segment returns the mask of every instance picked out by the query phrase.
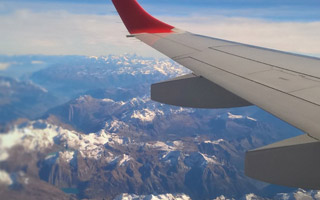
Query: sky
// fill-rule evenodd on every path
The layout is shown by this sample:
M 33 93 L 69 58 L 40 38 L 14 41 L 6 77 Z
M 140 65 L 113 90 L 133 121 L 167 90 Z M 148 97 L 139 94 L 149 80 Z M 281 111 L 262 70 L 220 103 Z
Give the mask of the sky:
M 112 54 L 135 53 L 144 56 L 150 56 L 161 57 L 162 55 L 134 38 L 125 38 L 128 33 L 115 10 L 110 0 L 0 0 L 0 54 L 9 55 L 43 54 L 48 55 L 83 55 L 96 56 Z M 320 56 L 320 0 L 314 0 L 191 0 L 138 0 L 147 11 L 161 20 L 181 29 L 191 32 L 228 40 L 276 49 L 309 55 Z

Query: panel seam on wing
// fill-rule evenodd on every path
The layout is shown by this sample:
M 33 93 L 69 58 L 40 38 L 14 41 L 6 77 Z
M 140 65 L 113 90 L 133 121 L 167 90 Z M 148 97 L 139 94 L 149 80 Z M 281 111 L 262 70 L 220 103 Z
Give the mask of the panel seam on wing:
M 223 53 L 233 56 L 244 59 L 252 61 L 258 63 L 267 65 L 273 67 L 287 71 L 296 73 L 302 75 L 311 77 L 317 79 L 320 83 L 320 78 L 318 77 L 296 71 L 288 69 L 275 65 L 274 65 L 267 63 L 257 60 L 249 58 L 235 54 L 228 52 L 224 51 L 211 47 L 209 47 L 209 49 Z
M 197 61 L 207 65 L 215 68 L 225 72 L 241 78 L 249 81 L 266 87 L 282 93 L 287 95 L 301 100 L 312 104 L 316 106 L 319 106 L 320 108 L 320 105 L 316 103 L 310 101 L 294 95 L 280 90 L 264 84 L 253 80 L 239 75 L 226 70 L 220 68 L 211 64 L 205 62 L 197 59 L 190 56 L 189 56 L 185 58 L 189 58 Z

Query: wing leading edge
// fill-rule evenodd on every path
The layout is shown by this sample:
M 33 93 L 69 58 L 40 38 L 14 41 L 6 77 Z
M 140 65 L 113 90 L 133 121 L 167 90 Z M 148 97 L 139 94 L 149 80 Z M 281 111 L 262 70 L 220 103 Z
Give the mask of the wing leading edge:
M 285 141 L 285 145 L 278 144 L 277 148 L 269 148 L 263 151 L 249 151 L 246 156 L 246 174 L 254 178 L 276 184 L 305 188 L 320 189 L 320 178 L 309 183 L 301 180 L 301 176 L 296 176 L 287 171 L 288 177 L 297 177 L 292 185 L 292 178 L 270 176 L 274 172 L 280 173 L 288 167 L 293 168 L 288 163 L 297 163 L 292 161 L 284 162 L 274 165 L 279 148 L 283 149 L 279 155 L 286 157 L 290 153 L 302 155 L 309 161 L 304 163 L 320 163 L 320 157 L 311 155 L 310 152 L 319 153 L 317 146 L 320 138 L 320 59 L 273 50 L 194 34 L 177 29 L 154 18 L 143 10 L 136 0 L 112 0 L 117 10 L 128 30 L 135 37 L 193 71 L 194 75 L 205 79 L 211 82 L 227 95 L 222 98 L 232 99 L 225 102 L 232 102 L 229 107 L 241 106 L 254 104 L 272 114 L 307 133 L 306 137 L 311 138 L 315 141 L 299 145 Z M 170 82 L 153 86 L 152 91 L 155 100 L 175 105 L 212 108 L 219 104 L 209 103 L 197 103 L 192 96 L 200 96 L 199 90 L 183 88 L 189 99 L 183 101 L 176 97 L 160 98 L 166 85 Z M 308 173 L 319 176 L 318 168 L 309 167 Z M 180 94 L 182 87 L 176 86 L 177 93 L 173 92 L 174 87 L 170 87 L 169 94 Z M 258 155 L 267 155 L 268 159 L 262 166 Z M 266 166 L 270 166 L 268 173 L 270 178 L 262 175 Z M 201 97 L 210 96 L 211 90 L 203 90 L 208 94 Z M 304 167 L 303 163 L 295 169 L 300 169 Z M 219 102 L 223 99 L 216 98 Z M 311 148 L 301 148 L 306 146 Z

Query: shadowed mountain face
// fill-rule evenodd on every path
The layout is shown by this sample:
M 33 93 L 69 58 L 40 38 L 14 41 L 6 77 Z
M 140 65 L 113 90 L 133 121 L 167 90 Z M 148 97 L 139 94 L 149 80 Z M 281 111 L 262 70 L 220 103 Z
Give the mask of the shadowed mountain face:
M 0 124 L 4 125 L 9 122 L 18 118 L 34 118 L 38 117 L 44 113 L 48 108 L 52 107 L 57 99 L 44 88 L 40 86 L 36 85 L 29 81 L 20 81 L 7 77 L 0 77 Z
M 174 77 L 188 72 L 185 69 L 167 60 L 157 60 L 149 58 L 141 58 L 137 56 L 126 56 L 87 57 L 81 56 L 54 56 L 50 57 L 46 56 L 0 56 L 0 62 L 5 64 L 7 68 L 0 71 L 0 109 L 4 114 L 0 116 L 0 123 L 6 123 L 19 118 L 34 118 L 42 115 L 51 108 L 77 98 L 81 95 L 89 94 L 95 97 L 100 98 L 104 96 L 117 100 L 122 100 L 138 96 L 142 96 L 148 93 L 151 82 L 163 80 L 169 77 Z
M 149 84 L 184 74 L 189 72 L 168 60 L 158 60 L 130 55 L 119 56 L 93 57 L 67 56 L 56 59 L 36 57 L 42 61 L 43 67 L 27 70 L 20 80 L 4 77 L 0 79 L 0 110 L 4 125 L 8 125 L 9 121 L 12 127 L 0 135 L 0 194 L 12 198 L 19 198 L 20 193 L 31 199 L 41 198 L 47 190 L 56 191 L 57 199 L 115 199 L 153 199 L 152 194 L 165 199 L 211 199 L 236 198 L 257 199 L 257 196 L 246 194 L 254 193 L 262 196 L 281 199 L 286 198 L 275 193 L 291 191 L 286 188 L 281 188 L 255 181 L 246 177 L 243 172 L 243 159 L 246 151 L 283 139 L 300 134 L 299 131 L 254 106 L 245 108 L 212 110 L 200 109 L 188 109 L 160 104 L 149 100 Z M 300 190 L 294 194 L 317 196 L 316 192 L 307 192 Z M 14 59 L 3 56 L 0 59 Z M 28 118 L 22 121 L 17 118 Z M 25 64 L 33 61 L 26 61 L 24 56 Z

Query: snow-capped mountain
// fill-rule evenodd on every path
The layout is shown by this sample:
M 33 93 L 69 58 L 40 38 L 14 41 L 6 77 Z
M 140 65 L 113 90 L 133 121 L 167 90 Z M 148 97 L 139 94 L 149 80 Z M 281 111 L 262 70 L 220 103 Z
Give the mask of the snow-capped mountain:
M 7 68 L 0 71 L 0 110 L 3 116 L 0 116 L 0 128 L 3 128 L 4 124 L 19 118 L 36 118 L 40 116 L 48 109 L 68 101 L 82 94 L 88 93 L 94 96 L 101 96 L 101 89 L 110 96 L 118 98 L 121 97 L 121 91 L 131 88 L 138 88 L 134 95 L 145 94 L 151 82 L 158 81 L 188 73 L 189 71 L 170 60 L 166 59 L 161 59 L 145 58 L 134 55 L 124 55 L 120 56 L 110 55 L 98 57 L 74 56 L 16 56 L 12 57 L 8 56 L 0 56 L 0 61 L 8 64 Z
M 0 79 L 0 89 L 1 99 L 0 110 L 9 110 L 0 114 L 0 119 L 8 119 L 0 128 L 0 196 L 9 199 L 46 199 L 46 193 L 58 199 L 172 199 L 240 199 L 258 199 L 265 196 L 285 199 L 293 193 L 277 194 L 266 189 L 269 185 L 254 181 L 243 174 L 243 159 L 245 151 L 299 134 L 297 130 L 265 113 L 256 107 L 213 110 L 183 108 L 165 105 L 151 101 L 149 95 L 150 84 L 188 73 L 187 70 L 169 60 L 162 59 L 144 58 L 134 55 L 111 56 L 102 57 L 64 56 L 48 57 L 44 56 L 0 57 L 8 63 L 15 63 L 0 74 L 5 75 L 14 74 L 15 69 L 19 69 L 19 77 Z M 301 192 L 315 199 L 317 192 Z
M 190 200 L 192 199 L 188 196 L 184 194 L 170 194 L 152 195 L 138 195 L 130 194 L 124 193 L 126 194 L 122 194 L 115 198 L 114 200 Z
M 178 137 L 173 135 L 172 138 L 158 130 L 159 135 L 154 137 L 152 133 L 148 134 L 148 125 L 143 123 L 134 127 L 130 115 L 117 132 L 108 131 L 106 127 L 94 133 L 83 133 L 56 125 L 45 120 L 29 121 L 18 124 L 10 131 L 0 135 L 0 155 L 1 159 L 0 165 L 9 165 L 12 169 L 7 172 L 7 177 L 22 172 L 32 179 L 37 178 L 61 188 L 72 188 L 79 197 L 87 196 L 98 198 L 105 195 L 108 200 L 114 198 L 120 194 L 128 192 L 141 195 L 140 191 L 151 195 L 155 192 L 159 194 L 173 193 L 177 190 L 195 199 L 203 199 L 212 198 L 228 189 L 230 194 L 237 195 L 237 191 L 243 191 L 247 193 L 260 191 L 253 184 L 251 180 L 247 179 L 241 172 L 241 164 L 242 156 L 247 147 L 247 143 L 252 136 L 247 136 L 240 140 L 213 139 L 205 135 Z M 7 186 L 15 185 L 6 177 Z M 238 124 L 237 119 L 229 119 Z M 144 132 L 142 136 L 134 132 Z M 146 197 L 159 198 L 154 196 L 144 196 Z M 133 198 L 143 198 L 139 195 Z
M 232 171 L 237 175 L 237 169 L 229 164 L 230 160 L 215 155 L 211 152 L 202 151 L 202 146 L 207 144 L 216 145 L 222 149 L 229 146 L 220 140 L 208 142 L 208 138 L 197 137 L 191 140 L 187 138 L 178 140 L 164 141 L 133 135 L 125 137 L 124 133 L 118 134 L 108 132 L 104 129 L 94 133 L 85 134 L 73 130 L 69 130 L 42 120 L 21 123 L 7 133 L 0 135 L 1 151 L 1 161 L 23 171 L 23 166 L 28 165 L 26 173 L 36 177 L 62 188 L 77 188 L 78 182 L 93 180 L 99 182 L 105 182 L 109 176 L 112 180 L 106 185 L 83 188 L 85 194 L 94 196 L 109 193 L 111 197 L 119 192 L 126 192 L 128 186 L 121 188 L 112 186 L 129 181 L 136 186 L 131 186 L 134 192 L 141 190 L 163 192 L 177 187 L 195 197 L 207 198 L 198 195 L 210 195 L 212 190 L 205 189 L 207 181 L 212 180 L 210 188 L 215 188 L 216 192 L 227 186 L 226 171 Z M 242 176 L 236 175 L 242 184 L 238 183 L 239 187 L 246 185 L 242 190 L 248 190 L 249 181 Z M 32 160 L 17 162 L 17 158 L 30 156 Z M 193 181 L 198 181 L 198 188 L 194 188 Z M 194 179 L 195 174 L 202 174 L 198 178 Z M 198 190 L 204 190 L 199 194 Z M 96 190 L 102 192 L 97 194 Z M 251 184 L 250 188 L 255 189 Z

